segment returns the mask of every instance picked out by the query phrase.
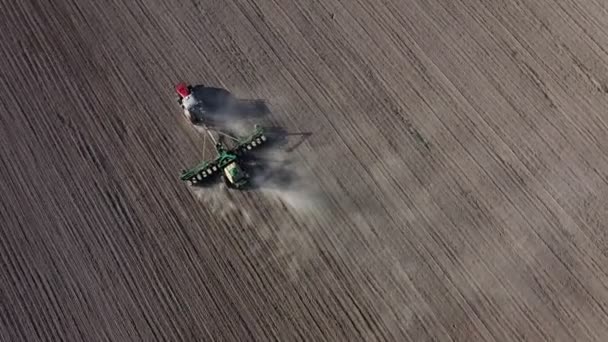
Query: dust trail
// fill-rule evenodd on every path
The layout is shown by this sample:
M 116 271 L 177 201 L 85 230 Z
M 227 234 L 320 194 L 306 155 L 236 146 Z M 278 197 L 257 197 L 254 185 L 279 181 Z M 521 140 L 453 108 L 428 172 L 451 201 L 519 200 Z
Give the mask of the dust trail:
M 306 276 L 306 270 L 311 268 L 314 262 L 318 257 L 319 251 L 314 241 L 315 232 L 319 226 L 319 217 L 326 200 L 316 179 L 305 163 L 299 159 L 297 154 L 274 149 L 257 152 L 255 164 L 251 168 L 252 184 L 255 190 L 269 200 L 270 203 L 276 203 L 278 210 L 289 211 L 292 215 L 280 215 L 275 218 L 275 225 L 271 227 L 258 227 L 267 243 L 274 246 L 273 255 L 282 265 L 282 269 L 289 280 L 293 282 L 298 282 L 302 276 Z
M 237 204 L 233 197 L 230 195 L 229 190 L 221 181 L 216 184 L 212 184 L 209 186 L 204 188 L 200 187 L 191 186 L 192 191 L 198 200 L 204 204 L 213 214 L 225 218 L 229 216 L 237 216 L 243 219 L 243 222 L 248 225 L 252 225 L 252 220 L 251 216 L 247 211 Z
M 208 131 L 211 132 L 216 140 L 220 138 L 221 134 L 217 133 L 220 132 L 234 138 L 241 138 L 249 136 L 254 130 L 254 123 L 248 123 L 241 120 L 230 120 L 220 124 L 216 122 L 209 124 L 205 124 L 207 123 L 193 125 L 194 129 L 199 133 L 205 135 L 205 138 L 208 138 Z M 233 144 L 233 139 L 228 138 L 227 140 L 225 136 L 221 139 L 228 142 L 229 146 Z
M 217 127 L 226 133 L 237 137 L 237 138 L 249 136 L 253 132 L 254 128 L 254 123 L 247 123 L 240 120 L 230 120 L 222 125 L 224 127 Z
M 195 113 L 187 109 L 183 109 L 183 114 L 185 118 L 189 121 L 191 116 L 196 115 Z
M 259 158 L 256 158 L 256 163 L 254 172 L 252 175 L 252 182 L 259 191 L 274 198 L 279 200 L 290 208 L 299 213 L 312 213 L 318 209 L 323 205 L 324 199 L 321 195 L 321 191 L 316 179 L 309 171 L 304 163 L 299 161 L 294 154 L 290 154 L 284 151 L 270 150 L 258 153 Z

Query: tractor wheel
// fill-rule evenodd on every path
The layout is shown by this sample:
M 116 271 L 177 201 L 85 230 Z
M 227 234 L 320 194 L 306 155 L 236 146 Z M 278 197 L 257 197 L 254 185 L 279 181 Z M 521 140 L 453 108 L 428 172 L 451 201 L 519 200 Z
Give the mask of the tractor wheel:
M 222 179 L 226 186 L 230 189 L 234 189 L 235 188 L 233 184 L 228 180 L 226 176 L 222 175 Z

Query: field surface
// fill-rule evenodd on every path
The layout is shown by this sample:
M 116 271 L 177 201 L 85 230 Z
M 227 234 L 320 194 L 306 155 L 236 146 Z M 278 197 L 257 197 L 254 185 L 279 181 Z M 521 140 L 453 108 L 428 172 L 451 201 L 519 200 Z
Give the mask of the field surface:
M 608 4 L 599 0 L 364 0 L 284 1 L 272 0 L 0 1 L 0 341 L 536 341 L 607 341 L 608 329 Z M 230 191 L 222 184 L 197 190 L 178 180 L 179 172 L 212 153 L 209 140 L 183 117 L 172 88 L 179 81 L 228 89 L 251 112 L 232 113 L 231 125 L 249 128 L 257 122 L 280 132 L 281 141 L 269 146 L 251 170 L 259 186 L 244 192 Z

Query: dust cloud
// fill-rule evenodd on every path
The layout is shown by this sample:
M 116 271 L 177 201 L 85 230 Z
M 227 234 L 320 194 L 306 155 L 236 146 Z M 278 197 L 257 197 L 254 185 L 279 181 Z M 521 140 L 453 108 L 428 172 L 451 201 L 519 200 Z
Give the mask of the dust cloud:
M 256 188 L 263 194 L 275 199 L 279 200 L 289 208 L 299 213 L 310 213 L 315 211 L 321 207 L 324 201 L 317 180 L 306 166 L 304 162 L 297 159 L 296 154 L 278 150 L 268 150 L 260 153 L 258 158 L 254 161 L 252 176 L 252 182 Z
M 206 187 L 201 187 L 191 186 L 192 191 L 195 196 L 212 214 L 225 218 L 231 216 L 237 216 L 243 219 L 245 224 L 250 225 L 252 224 L 251 215 L 243 207 L 238 205 L 230 193 L 230 191 L 224 183 L 219 181 L 215 184 L 211 184 Z
M 322 194 L 318 180 L 312 174 L 305 163 L 297 158 L 296 154 L 270 148 L 253 152 L 250 158 L 243 162 L 243 166 L 250 175 L 250 188 L 245 190 L 259 193 L 271 200 L 275 200 L 281 203 L 288 209 L 299 214 L 312 214 L 324 205 L 325 198 Z M 197 199 L 203 202 L 210 211 L 216 215 L 224 216 L 238 214 L 245 216 L 249 216 L 242 207 L 236 204 L 235 199 L 239 192 L 228 188 L 222 180 L 218 179 L 204 187 L 192 186 L 192 190 Z M 198 132 L 205 133 L 205 128 L 197 127 Z

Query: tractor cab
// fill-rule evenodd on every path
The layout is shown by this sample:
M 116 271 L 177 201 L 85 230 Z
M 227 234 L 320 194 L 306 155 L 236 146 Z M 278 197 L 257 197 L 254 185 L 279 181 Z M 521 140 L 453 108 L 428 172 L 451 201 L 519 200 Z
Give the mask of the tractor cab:
M 192 87 L 184 82 L 181 82 L 175 85 L 175 90 L 176 92 L 179 96 L 179 98 L 185 98 L 192 94 L 191 93 Z
M 175 86 L 175 92 L 178 94 L 177 101 L 184 109 L 189 109 L 193 104 L 195 100 L 192 93 L 192 86 L 189 85 L 183 82 L 181 82 Z
M 247 184 L 249 176 L 240 166 L 236 161 L 232 161 L 224 167 L 223 171 L 225 180 L 228 186 L 237 188 L 241 188 Z

